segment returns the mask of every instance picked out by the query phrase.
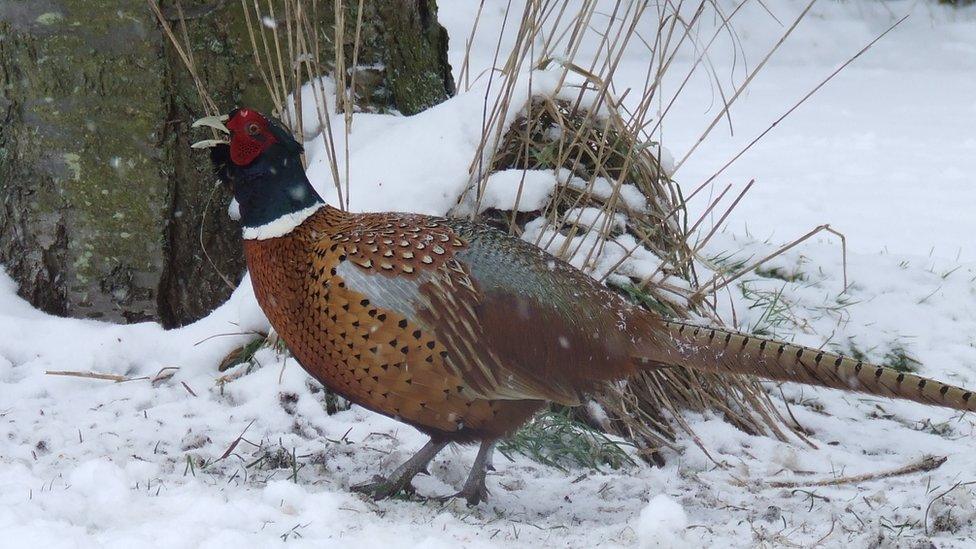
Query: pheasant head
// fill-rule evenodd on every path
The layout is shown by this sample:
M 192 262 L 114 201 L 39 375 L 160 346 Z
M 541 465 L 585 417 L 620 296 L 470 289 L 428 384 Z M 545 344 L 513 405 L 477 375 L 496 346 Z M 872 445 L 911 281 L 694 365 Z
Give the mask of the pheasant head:
M 323 201 L 308 181 L 300 158 L 303 148 L 280 122 L 253 109 L 239 108 L 226 115 L 205 117 L 195 122 L 192 127 L 209 127 L 227 135 L 227 139 L 209 139 L 194 143 L 193 148 L 209 148 L 216 176 L 233 194 L 238 204 L 245 238 L 265 239 L 285 234 L 323 205 Z

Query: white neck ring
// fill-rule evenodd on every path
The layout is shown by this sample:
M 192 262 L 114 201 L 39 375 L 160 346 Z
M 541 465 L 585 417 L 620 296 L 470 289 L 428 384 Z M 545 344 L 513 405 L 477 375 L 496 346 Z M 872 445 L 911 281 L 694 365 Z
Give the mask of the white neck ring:
M 249 240 L 262 240 L 284 236 L 289 233 L 320 209 L 324 207 L 325 203 L 319 203 L 304 209 L 286 214 L 272 221 L 257 227 L 251 227 L 245 226 L 243 229 L 243 238 Z

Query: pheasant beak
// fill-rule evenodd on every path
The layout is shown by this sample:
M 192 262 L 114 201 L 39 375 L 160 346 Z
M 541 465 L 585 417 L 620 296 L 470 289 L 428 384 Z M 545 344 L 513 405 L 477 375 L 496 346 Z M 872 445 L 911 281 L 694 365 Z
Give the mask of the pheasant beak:
M 209 127 L 229 135 L 230 131 L 224 123 L 230 118 L 226 114 L 218 116 L 208 116 L 197 120 L 192 124 L 191 128 L 205 127 Z M 213 147 L 222 144 L 227 144 L 230 142 L 225 139 L 205 139 L 192 144 L 190 148 L 197 149 L 203 149 Z

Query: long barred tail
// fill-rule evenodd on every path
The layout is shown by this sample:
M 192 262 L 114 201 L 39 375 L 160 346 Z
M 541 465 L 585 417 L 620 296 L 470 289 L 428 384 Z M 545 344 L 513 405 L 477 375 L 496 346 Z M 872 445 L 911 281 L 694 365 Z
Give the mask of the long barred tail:
M 669 321 L 664 321 L 671 343 L 666 356 L 653 357 L 654 362 L 684 366 L 695 370 L 719 373 L 747 374 L 778 381 L 788 381 L 843 390 L 903 399 L 961 410 L 976 411 L 976 398 L 973 391 L 942 383 L 938 381 L 857 360 L 817 349 L 757 337 L 733 331 Z

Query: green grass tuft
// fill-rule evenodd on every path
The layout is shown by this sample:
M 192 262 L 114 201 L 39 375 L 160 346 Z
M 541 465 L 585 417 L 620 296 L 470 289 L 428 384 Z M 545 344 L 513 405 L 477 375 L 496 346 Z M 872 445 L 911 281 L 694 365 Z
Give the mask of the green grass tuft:
M 743 282 L 739 287 L 743 298 L 751 302 L 747 309 L 760 311 L 760 317 L 747 328 L 747 332 L 758 335 L 772 337 L 776 337 L 780 331 L 792 332 L 801 325 L 793 313 L 789 304 L 782 296 L 786 286 L 774 291 L 755 289 Z
M 655 312 L 666 318 L 671 318 L 675 316 L 674 311 L 668 306 L 657 300 L 651 292 L 645 290 L 634 284 L 615 284 L 611 283 L 611 286 L 619 291 L 632 302 L 643 306 L 650 310 Z
M 922 363 L 912 356 L 903 348 L 899 346 L 895 346 L 885 354 L 882 365 L 904 373 L 909 373 L 916 372 Z
M 877 363 L 870 359 L 867 353 L 859 348 L 851 341 L 849 344 L 849 350 L 845 354 L 854 359 L 889 368 L 905 373 L 912 373 L 916 372 L 921 364 L 919 360 L 909 354 L 907 350 L 901 345 L 897 343 L 893 344 L 890 349 L 884 356 L 882 360 Z
M 625 441 L 613 439 L 607 435 L 571 417 L 566 410 L 548 410 L 538 415 L 509 438 L 499 442 L 498 449 L 506 458 L 512 460 L 512 454 L 521 454 L 539 463 L 567 471 L 572 467 L 578 467 L 599 470 L 607 465 L 612 469 L 618 469 L 625 466 L 635 466 L 636 462 L 627 452 L 625 448 L 635 446 Z
M 759 276 L 765 278 L 772 278 L 782 280 L 788 282 L 798 282 L 805 281 L 806 277 L 804 273 L 800 271 L 788 272 L 786 270 L 779 267 L 771 267 L 769 268 L 760 266 L 755 269 L 755 273 Z

